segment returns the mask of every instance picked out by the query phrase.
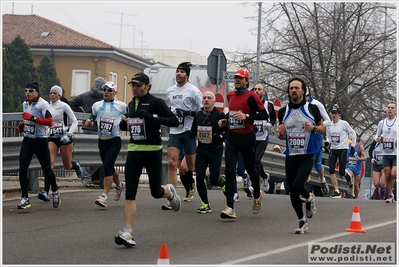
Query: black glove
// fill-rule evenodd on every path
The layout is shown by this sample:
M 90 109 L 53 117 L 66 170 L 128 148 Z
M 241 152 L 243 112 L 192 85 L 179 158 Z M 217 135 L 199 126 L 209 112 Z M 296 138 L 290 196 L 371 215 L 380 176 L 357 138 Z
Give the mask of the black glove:
M 191 115 L 190 114 L 190 111 L 179 109 L 181 108 L 177 108 L 175 111 L 178 117 L 182 117 Z
M 324 147 L 328 147 L 330 143 L 327 141 L 324 142 Z
M 196 136 L 196 132 L 194 132 L 190 131 L 189 133 L 189 137 L 190 139 L 194 139 Z
M 138 112 L 138 115 L 142 118 L 149 119 L 153 119 L 152 113 L 151 115 L 148 110 L 143 110 L 145 109 L 141 110 Z
M 355 155 L 355 151 L 354 147 L 351 146 L 350 151 L 350 155 L 353 156 Z

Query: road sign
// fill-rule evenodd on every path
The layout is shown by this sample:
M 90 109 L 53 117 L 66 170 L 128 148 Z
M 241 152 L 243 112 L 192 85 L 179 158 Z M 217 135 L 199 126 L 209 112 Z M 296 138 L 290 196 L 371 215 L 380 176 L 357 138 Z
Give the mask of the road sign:
M 281 103 L 279 99 L 277 97 L 274 101 L 274 107 L 276 114 L 276 118 L 278 118 L 278 112 L 281 107 Z
M 207 59 L 207 73 L 212 84 L 220 85 L 222 81 L 221 76 L 222 78 L 222 72 L 226 70 L 227 64 L 226 58 L 222 49 L 218 48 L 214 48 L 210 54 Z
M 222 77 L 224 82 L 234 82 L 234 77 L 235 71 L 231 72 L 232 71 L 223 71 L 223 73 Z M 255 73 L 254 72 L 250 72 L 250 77 L 249 82 L 254 82 Z
M 215 100 L 215 105 L 216 109 L 223 112 L 224 110 L 224 100 L 223 96 L 219 93 L 216 93 L 215 95 L 216 99 L 215 97 L 216 102 Z

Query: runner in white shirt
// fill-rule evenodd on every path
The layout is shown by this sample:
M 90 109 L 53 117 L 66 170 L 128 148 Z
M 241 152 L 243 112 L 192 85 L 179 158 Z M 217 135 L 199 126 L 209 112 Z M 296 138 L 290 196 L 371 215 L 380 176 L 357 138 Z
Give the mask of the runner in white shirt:
M 356 140 L 356 134 L 352 127 L 350 126 L 348 122 L 340 119 L 340 109 L 335 104 L 331 112 L 332 120 L 332 125 L 326 128 L 327 139 L 330 143 L 329 166 L 330 179 L 332 183 L 334 188 L 334 193 L 329 197 L 334 198 L 341 198 L 340 192 L 338 188 L 338 184 L 337 179 L 335 173 L 335 167 L 338 158 L 339 162 L 339 173 L 342 179 L 344 176 L 348 184 L 348 194 L 352 196 L 353 184 L 352 178 L 346 173 L 345 169 L 347 161 L 348 147 L 348 138 L 351 140 Z M 351 145 L 351 155 L 355 155 L 354 154 L 355 141 Z
M 80 165 L 79 161 L 72 161 L 73 143 L 73 133 L 77 130 L 78 122 L 70 106 L 61 100 L 63 94 L 63 90 L 59 85 L 54 85 L 50 90 L 50 112 L 52 115 L 53 121 L 52 125 L 49 129 L 48 138 L 48 144 L 50 155 L 51 168 L 53 169 L 58 151 L 60 151 L 64 168 L 68 170 L 74 169 L 78 177 L 82 179 L 83 171 Z M 44 201 L 50 201 L 50 197 L 48 194 L 50 188 L 50 184 L 46 176 L 45 178 L 44 187 L 44 191 L 39 192 L 38 198 Z M 71 123 L 70 128 L 68 125 L 68 118 Z
M 177 173 L 178 159 L 182 146 L 184 146 L 185 153 L 185 157 L 188 169 L 185 176 L 186 180 L 182 181 L 186 188 L 189 186 L 189 193 L 191 197 L 196 193 L 195 181 L 192 177 L 192 174 L 195 170 L 196 139 L 190 139 L 189 136 L 193 120 L 192 114 L 193 115 L 202 108 L 202 94 L 199 89 L 188 81 L 190 73 L 191 62 L 183 62 L 177 67 L 175 75 L 176 79 L 176 84 L 168 88 L 166 94 L 170 104 L 171 111 L 178 117 L 179 123 L 179 127 L 170 127 L 167 151 L 168 155 L 168 183 L 169 183 L 176 187 L 177 183 Z M 172 210 L 169 201 L 161 208 L 165 210 Z
M 122 117 L 127 115 L 128 109 L 127 105 L 123 102 L 114 99 L 117 92 L 117 87 L 114 83 L 109 81 L 102 86 L 103 90 L 103 98 L 105 99 L 94 103 L 92 107 L 92 111 L 89 117 L 85 122 L 86 127 L 90 127 L 94 124 L 93 121 L 97 121 L 99 139 L 98 144 L 100 155 L 104 168 L 105 177 L 104 178 L 104 190 L 101 196 L 96 199 L 95 204 L 105 208 L 107 207 L 107 201 L 112 182 L 116 183 L 116 191 L 114 199 L 117 202 L 121 197 L 122 192 L 125 187 L 125 183 L 120 181 L 118 173 L 115 169 L 114 165 L 120 151 L 122 143 L 120 135 L 121 136 L 120 124 Z
M 383 166 L 383 170 L 385 174 L 387 192 L 388 196 L 385 203 L 396 203 L 395 197 L 393 192 L 394 184 L 393 178 L 396 182 L 396 175 L 397 169 L 396 165 L 397 151 L 397 107 L 396 103 L 390 102 L 387 107 L 387 117 L 379 122 L 377 131 L 375 139 L 378 143 L 382 143 Z

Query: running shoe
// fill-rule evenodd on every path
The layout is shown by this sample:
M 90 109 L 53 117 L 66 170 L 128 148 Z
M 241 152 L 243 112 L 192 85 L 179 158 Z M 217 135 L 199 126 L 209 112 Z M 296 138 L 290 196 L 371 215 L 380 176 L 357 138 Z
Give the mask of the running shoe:
M 52 193 L 53 195 L 53 206 L 54 208 L 58 208 L 61 204 L 61 200 L 59 196 L 60 194 L 59 195 L 59 190 L 56 190 L 58 191 Z
M 306 202 L 306 214 L 307 218 L 312 218 L 316 213 L 315 196 L 311 191 L 310 195 L 311 199 L 309 202 Z
M 321 188 L 323 195 L 328 195 L 329 193 L 329 188 L 326 182 L 322 182 L 321 184 Z
M 266 173 L 267 178 L 266 179 L 262 179 L 262 189 L 263 189 L 265 193 L 269 191 L 270 186 L 269 184 L 269 180 L 270 176 L 269 173 Z
M 253 196 L 253 187 L 251 186 L 248 188 L 244 189 L 244 190 L 247 195 L 247 197 L 252 198 Z
M 220 175 L 218 181 L 220 187 L 223 187 L 225 185 L 226 179 L 225 175 Z
M 83 170 L 79 161 L 76 161 L 75 163 L 78 168 L 78 170 L 76 170 L 76 173 L 78 178 L 82 178 L 83 176 Z
M 162 205 L 161 209 L 164 210 L 172 210 L 172 208 L 171 204 L 169 200 L 167 200 L 167 203 L 163 205 Z
M 249 189 L 250 185 L 250 183 L 249 178 L 243 178 L 243 184 L 244 190 L 247 189 Z
M 194 183 L 190 184 L 189 198 L 190 196 L 192 200 L 196 192 L 196 185 L 197 184 Z
M 310 182 L 311 180 L 311 176 L 309 175 L 305 183 L 305 184 Z
M 235 211 L 230 207 L 226 206 L 224 210 L 221 212 L 220 217 L 224 219 L 236 219 L 237 217 Z
M 118 245 L 123 245 L 127 247 L 132 247 L 136 245 L 136 243 L 134 239 L 132 234 L 130 232 L 126 231 L 119 231 L 119 234 L 115 236 L 115 243 Z
M 46 191 L 41 191 L 43 192 L 39 192 L 38 197 L 39 199 L 44 201 L 46 202 L 50 201 L 50 197 Z
M 394 198 L 394 195 L 393 194 L 389 194 L 385 201 L 385 203 L 391 203 L 391 204 L 396 202 Z
M 262 207 L 262 200 L 264 192 L 261 190 L 260 189 L 260 194 L 259 198 L 255 199 L 254 197 L 253 202 L 253 206 L 252 208 L 253 214 L 258 214 L 260 211 Z
M 239 202 L 239 197 L 238 193 L 234 193 L 233 199 L 235 203 Z
M 125 182 L 121 182 L 121 188 L 119 189 L 116 188 L 115 196 L 114 200 L 117 201 L 121 198 L 123 190 L 127 187 L 126 186 Z
M 86 178 L 82 180 L 83 185 L 86 187 L 90 187 L 94 186 L 94 184 L 90 178 Z
M 334 190 L 335 191 L 331 194 L 333 195 L 330 195 L 330 198 L 341 198 L 341 194 L 338 192 Z
M 201 213 L 203 214 L 207 213 L 211 213 L 211 208 L 210 204 L 206 204 L 203 202 L 202 201 L 202 205 L 201 207 L 197 209 L 197 213 Z
M 184 199 L 183 197 L 183 201 L 187 202 L 191 202 L 193 198 L 193 195 L 192 197 L 189 193 Z
M 107 208 L 107 202 L 106 198 L 102 195 L 101 195 L 96 199 L 95 204 L 96 204 L 102 207 Z
M 174 211 L 178 211 L 180 209 L 181 201 L 181 200 L 176 191 L 173 185 L 171 184 L 167 184 L 168 189 L 173 193 L 173 198 L 174 199 L 170 200 L 170 204 L 172 208 Z
M 303 233 L 307 232 L 308 228 L 308 224 L 307 221 L 300 220 L 299 222 L 299 226 L 295 231 L 294 233 L 297 234 L 305 234 Z
M 26 197 L 21 197 L 20 202 L 18 206 L 18 209 L 27 209 L 31 207 L 31 205 L 29 199 Z
M 348 184 L 352 185 L 353 183 L 353 178 L 346 169 L 345 171 L 345 175 L 344 176 Z

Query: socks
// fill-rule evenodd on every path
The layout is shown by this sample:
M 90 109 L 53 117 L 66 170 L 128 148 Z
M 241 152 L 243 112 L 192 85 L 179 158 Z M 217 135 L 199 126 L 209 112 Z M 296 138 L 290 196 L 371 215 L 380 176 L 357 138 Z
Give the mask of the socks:
M 119 190 L 122 188 L 122 183 L 120 181 L 120 184 L 116 186 L 116 189 Z

